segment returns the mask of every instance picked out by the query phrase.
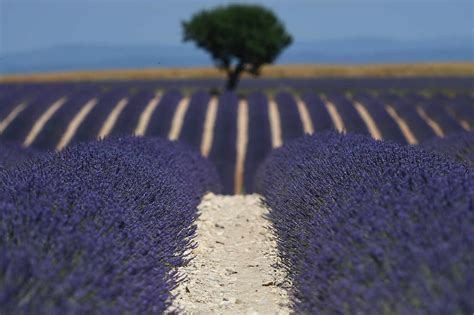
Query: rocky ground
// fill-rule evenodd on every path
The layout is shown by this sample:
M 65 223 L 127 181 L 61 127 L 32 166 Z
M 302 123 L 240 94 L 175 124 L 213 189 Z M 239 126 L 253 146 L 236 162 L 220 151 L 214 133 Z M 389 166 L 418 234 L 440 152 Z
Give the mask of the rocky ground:
M 261 206 L 260 195 L 246 195 L 224 196 L 209 194 L 204 197 L 199 209 L 201 215 L 197 221 L 197 234 L 196 241 L 198 245 L 192 252 L 193 258 L 187 266 L 182 267 L 178 272 L 187 278 L 180 284 L 173 293 L 178 295 L 170 311 L 178 311 L 187 314 L 289 314 L 287 290 L 289 284 L 284 273 L 274 266 L 278 263 L 277 259 L 275 238 L 269 228 L 270 222 L 263 217 L 268 210 Z

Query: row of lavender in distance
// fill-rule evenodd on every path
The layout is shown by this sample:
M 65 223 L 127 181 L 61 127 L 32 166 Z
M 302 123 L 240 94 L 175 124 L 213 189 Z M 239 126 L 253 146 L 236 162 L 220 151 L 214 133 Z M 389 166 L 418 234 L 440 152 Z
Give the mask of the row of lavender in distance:
M 158 139 L 126 137 L 76 145 L 57 153 L 44 154 L 33 162 L 0 172 L 0 300 L 0 314 L 22 313 L 49 314 L 82 313 L 162 313 L 171 301 L 170 290 L 176 285 L 178 278 L 175 269 L 187 260 L 185 251 L 195 245 L 192 240 L 195 230 L 193 223 L 197 214 L 197 206 L 206 191 L 220 192 L 220 186 L 217 173 L 210 163 L 181 144 Z
M 0 172 L 16 166 L 23 163 L 31 160 L 41 155 L 42 152 L 29 148 L 24 148 L 16 143 L 8 143 L 0 142 Z
M 474 233 L 474 172 L 463 165 L 435 154 L 390 142 L 376 141 L 364 136 L 325 133 L 318 135 L 305 137 L 274 151 L 261 167 L 257 176 L 257 191 L 265 196 L 266 203 L 271 209 L 269 217 L 272 221 L 278 237 L 278 247 L 284 268 L 288 271 L 293 283 L 292 293 L 295 313 L 340 314 L 470 314 L 474 309 L 474 274 L 473 270 L 474 256 L 471 246 Z
M 42 150 L 61 148 L 67 145 L 103 137 L 135 134 L 141 125 L 139 134 L 147 136 L 174 137 L 197 148 L 203 147 L 203 142 L 207 143 L 205 153 L 217 166 L 226 194 L 237 191 L 254 192 L 253 178 L 255 170 L 274 145 L 273 136 L 285 143 L 311 130 L 316 133 L 337 128 L 364 134 L 374 133 L 369 127 L 370 121 L 364 120 L 359 107 L 364 108 L 381 138 L 395 141 L 402 144 L 422 142 L 436 136 L 444 136 L 466 130 L 471 130 L 474 125 L 474 97 L 468 90 L 457 91 L 452 95 L 434 93 L 430 96 L 417 92 L 400 94 L 383 90 L 345 94 L 340 91 L 324 93 L 319 88 L 308 91 L 285 91 L 285 89 L 242 94 L 226 92 L 216 97 L 218 104 L 215 117 L 211 114 L 213 96 L 205 90 L 192 90 L 160 89 L 151 82 L 82 82 L 62 84 L 42 84 L 19 86 L 0 86 L 0 140 L 13 141 Z M 240 101 L 248 101 L 246 132 L 247 143 L 245 149 L 244 165 L 237 167 L 236 151 L 238 111 Z M 278 125 L 270 125 L 270 115 L 276 113 Z M 60 100 L 65 101 L 57 109 L 54 105 Z M 274 104 L 274 111 L 269 111 L 271 100 Z M 21 104 L 26 105 L 22 110 L 17 111 Z M 420 113 L 420 108 L 426 113 L 424 118 Z M 388 104 L 394 113 L 388 111 Z M 244 170 L 241 176 L 241 166 Z
M 357 78 L 247 78 L 242 78 L 239 84 L 239 90 L 260 90 L 265 89 L 288 88 L 303 90 L 319 89 L 329 91 L 338 91 L 350 89 L 442 89 L 462 90 L 472 89 L 473 77 L 431 77 L 367 78 L 359 77 Z M 225 81 L 221 79 L 158 79 L 156 80 L 120 80 L 57 82 L 46 82 L 30 83 L 26 82 L 10 83 L 4 83 L 0 84 L 0 94 L 5 91 L 22 88 L 33 88 L 48 85 L 60 86 L 99 85 L 105 87 L 115 87 L 119 86 L 160 88 L 167 89 L 219 89 L 224 88 Z
M 472 132 L 467 132 L 455 133 L 443 138 L 433 138 L 421 144 L 421 148 L 427 151 L 431 151 L 454 160 L 463 164 L 469 167 L 474 167 L 474 131 Z

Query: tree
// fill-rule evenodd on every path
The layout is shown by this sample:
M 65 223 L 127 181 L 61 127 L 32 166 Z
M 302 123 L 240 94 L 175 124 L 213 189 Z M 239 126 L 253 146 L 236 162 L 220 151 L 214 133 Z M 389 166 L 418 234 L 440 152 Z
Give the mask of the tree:
M 262 65 L 273 63 L 282 50 L 292 43 L 292 38 L 286 31 L 283 25 L 271 11 L 261 6 L 257 5 L 232 4 L 227 6 L 220 6 L 211 10 L 204 10 L 194 15 L 190 21 L 183 22 L 183 41 L 194 41 L 198 47 L 208 51 L 217 67 L 225 71 L 228 78 L 226 87 L 231 90 L 235 89 L 240 77 L 243 72 L 248 72 L 254 75 L 259 75 Z

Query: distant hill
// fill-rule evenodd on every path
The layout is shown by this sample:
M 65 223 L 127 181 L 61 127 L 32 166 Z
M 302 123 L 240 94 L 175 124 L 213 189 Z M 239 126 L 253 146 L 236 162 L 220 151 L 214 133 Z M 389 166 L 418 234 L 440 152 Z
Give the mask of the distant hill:
M 34 51 L 0 54 L 0 74 L 10 74 L 63 71 L 114 69 L 187 67 L 204 66 L 212 65 L 207 54 L 191 45 L 179 45 L 175 46 L 161 45 L 123 46 L 76 44 L 48 48 Z M 325 40 L 310 42 L 296 42 L 279 57 L 278 64 L 350 64 L 440 62 L 469 62 L 474 61 L 474 38 L 443 39 L 420 41 L 406 41 L 372 38 L 364 38 Z

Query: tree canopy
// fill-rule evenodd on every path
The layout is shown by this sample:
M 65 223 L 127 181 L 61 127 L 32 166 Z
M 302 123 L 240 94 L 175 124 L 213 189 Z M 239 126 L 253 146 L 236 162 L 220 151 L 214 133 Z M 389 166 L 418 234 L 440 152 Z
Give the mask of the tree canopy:
M 234 89 L 242 72 L 248 72 L 254 75 L 259 75 L 262 64 L 272 64 L 284 48 L 291 44 L 292 38 L 286 31 L 284 26 L 271 10 L 258 5 L 233 4 L 226 6 L 222 6 L 209 10 L 204 10 L 194 15 L 190 20 L 182 23 L 184 32 L 183 41 L 193 41 L 201 48 L 209 52 L 216 66 L 226 71 L 228 76 L 227 89 Z

